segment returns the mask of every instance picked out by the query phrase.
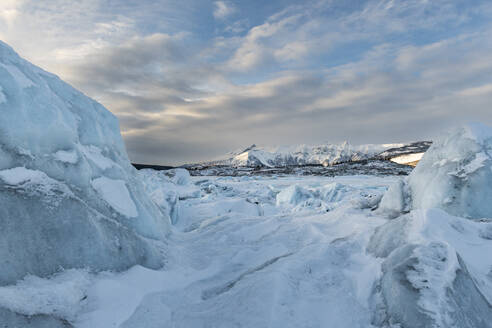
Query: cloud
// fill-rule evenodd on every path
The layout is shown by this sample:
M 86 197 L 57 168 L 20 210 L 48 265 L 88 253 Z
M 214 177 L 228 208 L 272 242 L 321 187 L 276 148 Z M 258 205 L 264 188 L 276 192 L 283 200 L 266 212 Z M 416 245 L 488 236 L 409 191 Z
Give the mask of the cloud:
M 0 4 L 0 21 L 4 26 L 4 28 L 9 29 L 12 25 L 15 19 L 18 17 L 20 8 L 21 8 L 25 1 L 21 0 L 3 0 Z
M 236 8 L 230 3 L 225 1 L 215 1 L 214 3 L 214 7 L 213 16 L 217 19 L 221 20 L 235 13 L 236 12 Z
M 253 143 L 270 145 L 351 141 L 355 143 L 406 141 L 428 138 L 442 129 L 470 118 L 492 123 L 489 107 L 492 96 L 491 26 L 486 17 L 492 10 L 492 6 L 484 2 L 469 7 L 465 2 L 441 0 L 432 1 L 408 0 L 348 2 L 310 0 L 303 2 L 273 2 L 261 8 L 275 8 L 270 12 L 261 12 L 266 17 L 247 17 L 230 24 L 223 23 L 235 12 L 243 11 L 243 3 L 188 0 L 178 10 L 172 0 L 110 2 L 99 0 L 41 2 L 26 0 L 25 5 L 18 7 L 8 29 L 0 29 L 0 36 L 31 60 L 65 79 L 102 103 L 119 117 L 122 131 L 131 159 L 141 163 L 174 164 L 207 159 Z M 211 3 L 218 14 L 214 17 L 202 13 L 210 11 Z M 4 22 L 1 9 L 0 4 L 0 21 Z

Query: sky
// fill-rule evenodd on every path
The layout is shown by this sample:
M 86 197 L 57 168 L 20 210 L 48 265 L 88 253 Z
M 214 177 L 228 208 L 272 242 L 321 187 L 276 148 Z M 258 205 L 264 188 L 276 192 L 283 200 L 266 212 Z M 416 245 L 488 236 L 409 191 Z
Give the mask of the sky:
M 269 146 L 280 145 L 338 143 L 346 140 L 354 144 L 406 142 L 433 138 L 445 129 L 472 121 L 492 124 L 492 3 L 487 0 L 373 0 L 304 0 L 239 0 L 231 1 L 185 0 L 0 0 L 0 39 L 11 45 L 21 56 L 58 76 L 101 103 L 118 117 L 129 156 L 133 162 L 172 165 L 211 159 L 231 151 L 255 144 Z

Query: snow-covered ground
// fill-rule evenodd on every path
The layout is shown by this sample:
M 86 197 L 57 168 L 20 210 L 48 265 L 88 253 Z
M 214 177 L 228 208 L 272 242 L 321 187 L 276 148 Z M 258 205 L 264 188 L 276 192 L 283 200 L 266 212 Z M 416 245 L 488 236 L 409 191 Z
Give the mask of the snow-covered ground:
M 58 314 L 73 323 L 75 327 L 321 327 L 330 322 L 336 327 L 369 327 L 371 320 L 371 311 L 368 302 L 373 282 L 380 276 L 380 261 L 364 250 L 374 229 L 386 221 L 371 211 L 393 178 L 381 178 L 361 176 L 337 178 L 310 177 L 266 178 L 205 178 L 192 177 L 186 184 L 174 189 L 179 198 L 179 218 L 168 242 L 167 265 L 161 270 L 152 270 L 137 266 L 123 273 L 100 273 L 96 275 L 71 270 L 49 279 L 27 278 L 15 287 L 0 287 L 0 305 L 24 314 Z M 163 181 L 158 172 L 146 171 L 141 174 L 154 175 L 155 181 Z M 170 190 L 172 178 L 160 188 Z M 27 298 L 34 300 L 27 308 L 22 307 Z
M 166 194 L 173 193 L 173 206 L 161 207 L 162 211 L 174 212 L 175 222 L 168 244 L 167 263 L 160 271 L 137 266 L 120 273 L 103 272 L 95 274 L 82 270 L 68 270 L 49 279 L 28 277 L 16 285 L 0 288 L 0 306 L 26 314 L 49 314 L 61 317 L 78 327 L 328 327 L 381 327 L 384 319 L 379 319 L 381 303 L 377 298 L 384 271 L 387 243 L 404 243 L 402 235 L 410 241 L 424 245 L 444 243 L 441 250 L 451 259 L 437 267 L 425 262 L 410 277 L 417 284 L 427 281 L 430 288 L 420 301 L 438 316 L 446 305 L 442 295 L 453 281 L 458 261 L 452 250 L 457 250 L 484 296 L 492 301 L 491 258 L 483 255 L 492 253 L 492 222 L 484 221 L 477 222 L 451 216 L 440 210 L 420 210 L 396 220 L 388 220 L 383 213 L 375 209 L 389 186 L 401 179 L 396 177 L 353 176 L 349 177 L 188 177 L 184 170 L 161 172 L 146 170 L 139 172 L 155 200 L 169 199 Z M 384 230 L 388 223 L 397 224 L 401 221 L 399 228 L 389 232 Z M 392 240 L 378 240 L 381 235 Z

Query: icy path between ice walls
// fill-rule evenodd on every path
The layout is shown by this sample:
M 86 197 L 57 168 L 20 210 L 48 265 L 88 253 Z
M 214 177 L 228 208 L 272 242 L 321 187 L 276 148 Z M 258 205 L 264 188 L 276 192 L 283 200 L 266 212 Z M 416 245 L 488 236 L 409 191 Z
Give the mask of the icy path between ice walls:
M 44 315 L 62 319 L 71 327 L 85 328 L 112 327 L 137 328 L 189 327 L 429 327 L 489 328 L 492 295 L 492 230 L 492 219 L 473 220 L 452 216 L 439 209 L 419 209 L 390 220 L 376 208 L 388 187 L 401 179 L 397 177 L 354 176 L 350 177 L 295 177 L 273 178 L 255 177 L 191 178 L 183 171 L 168 175 L 152 171 L 139 172 L 149 195 L 162 212 L 174 219 L 173 231 L 168 242 L 165 267 L 160 271 L 137 266 L 120 273 L 103 272 L 95 275 L 83 270 L 68 270 L 47 279 L 29 276 L 15 285 L 0 287 L 0 306 L 29 316 Z
M 371 327 L 371 312 L 368 301 L 373 283 L 379 278 L 380 261 L 365 252 L 366 245 L 375 228 L 386 221 L 371 215 L 371 210 L 393 178 L 358 177 L 332 178 L 311 178 L 302 177 L 275 179 L 225 178 L 193 179 L 190 185 L 178 187 L 179 207 L 179 220 L 169 246 L 168 263 L 163 272 L 137 267 L 121 274 L 99 274 L 86 292 L 87 298 L 75 321 L 75 327 L 324 327 L 329 323 L 333 327 Z

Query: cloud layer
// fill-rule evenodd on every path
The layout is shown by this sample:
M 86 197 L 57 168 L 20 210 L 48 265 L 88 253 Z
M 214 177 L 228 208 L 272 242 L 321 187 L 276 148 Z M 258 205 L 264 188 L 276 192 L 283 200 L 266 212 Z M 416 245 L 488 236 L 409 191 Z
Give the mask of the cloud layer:
M 36 64 L 56 73 L 102 103 L 118 116 L 130 157 L 135 161 L 145 163 L 175 164 L 210 158 L 253 143 L 266 145 L 334 142 L 373 143 L 418 140 L 433 137 L 443 129 L 472 119 L 492 124 L 492 111 L 488 107 L 492 99 L 492 25 L 487 21 L 492 9 L 488 2 L 403 0 L 383 1 L 310 1 L 288 4 L 284 1 L 262 5 L 258 0 L 245 3 L 221 1 L 120 1 L 86 0 L 78 2 L 56 0 L 45 3 L 26 0 L 1 3 L 0 8 L 0 37 Z

